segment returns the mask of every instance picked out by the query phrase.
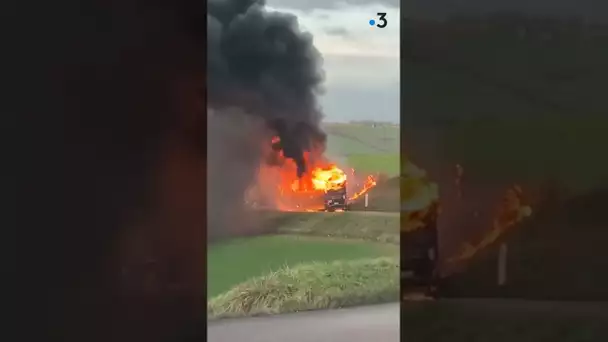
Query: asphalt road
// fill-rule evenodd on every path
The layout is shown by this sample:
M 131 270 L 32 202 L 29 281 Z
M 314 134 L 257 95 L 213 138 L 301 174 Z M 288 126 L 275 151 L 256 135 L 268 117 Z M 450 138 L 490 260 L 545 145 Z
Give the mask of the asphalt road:
M 235 319 L 226 319 L 208 322 L 208 342 L 235 342 L 239 341 L 256 342 L 368 342 L 376 341 L 389 342 L 399 342 L 399 303 L 378 305 L 325 311 L 317 311 L 288 314 L 278 316 Z
M 230 319 L 225 319 L 208 322 L 208 342 L 234 342 L 238 341 L 261 342 L 368 342 L 376 341 L 391 342 L 399 340 L 400 303 L 358 307 L 338 310 L 314 311 L 265 317 Z M 450 310 L 452 314 L 465 313 L 471 317 L 478 314 L 496 317 L 496 313 L 521 315 L 538 314 L 545 316 L 580 318 L 589 318 L 595 321 L 601 320 L 608 322 L 608 302 L 568 302 L 507 299 L 442 299 L 437 303 Z M 430 304 L 434 302 L 415 302 L 406 303 L 404 309 L 416 310 L 422 305 Z

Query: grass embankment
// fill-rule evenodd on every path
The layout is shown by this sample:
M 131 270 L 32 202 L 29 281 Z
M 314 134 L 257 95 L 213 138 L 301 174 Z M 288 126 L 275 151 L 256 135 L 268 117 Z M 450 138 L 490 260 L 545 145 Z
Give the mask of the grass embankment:
M 246 239 L 239 239 L 209 246 L 208 259 L 208 303 L 209 317 L 235 316 L 290 312 L 302 310 L 330 308 L 398 300 L 399 284 L 398 263 L 399 213 L 378 215 L 352 212 L 338 213 L 278 213 L 266 212 L 268 223 L 277 226 L 272 229 L 278 234 Z
M 365 304 L 397 301 L 399 297 L 399 266 L 398 257 L 354 260 L 341 260 L 330 262 L 318 262 L 296 265 L 292 267 L 286 266 L 264 276 L 257 277 L 240 284 L 229 291 L 210 300 L 208 304 L 208 315 L 213 318 L 241 316 L 246 315 L 274 314 L 307 310 L 337 308 Z
M 400 155 L 395 153 L 393 154 L 375 153 L 377 154 L 352 154 L 348 156 L 348 165 L 356 170 L 357 173 L 362 174 L 372 174 L 381 173 L 390 177 L 398 175 L 400 170 Z
M 329 213 L 322 212 L 316 213 L 302 213 L 286 214 L 290 219 L 287 224 L 278 227 L 277 232 L 281 234 L 290 234 L 340 238 L 355 240 L 363 240 L 382 243 L 395 244 L 399 244 L 400 239 L 399 230 L 400 218 L 399 213 L 386 213 L 378 215 L 372 213 L 358 212 Z
M 210 246 L 208 253 L 208 298 L 213 297 L 250 278 L 288 266 L 309 262 L 327 262 L 337 260 L 351 260 L 365 258 L 373 258 L 390 255 L 395 255 L 398 251 L 396 246 L 388 246 L 360 241 L 352 241 L 344 239 L 322 239 L 314 237 L 286 236 L 263 236 L 253 238 L 237 239 Z

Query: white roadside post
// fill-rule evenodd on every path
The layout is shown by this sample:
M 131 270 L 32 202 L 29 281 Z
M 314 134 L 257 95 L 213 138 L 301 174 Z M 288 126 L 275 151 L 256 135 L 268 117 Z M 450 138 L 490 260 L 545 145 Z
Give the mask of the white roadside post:
M 497 282 L 498 280 L 498 285 L 501 286 L 505 285 L 507 278 L 507 254 L 508 250 L 507 245 L 508 244 L 502 243 L 499 250 L 498 261 L 498 273 L 497 275 L 498 277 Z
M 366 192 L 365 197 L 365 201 L 364 204 L 366 209 L 368 206 L 368 195 Z

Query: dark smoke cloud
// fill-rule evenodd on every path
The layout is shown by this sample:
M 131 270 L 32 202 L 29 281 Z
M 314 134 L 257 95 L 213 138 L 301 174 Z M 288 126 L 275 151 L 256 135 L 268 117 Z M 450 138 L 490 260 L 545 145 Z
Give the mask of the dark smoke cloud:
M 296 9 L 307 11 L 318 9 L 333 9 L 340 8 L 340 6 L 375 6 L 379 5 L 391 8 L 399 8 L 401 0 L 371 0 L 373 1 L 365 0 L 311 0 L 307 1 L 295 0 L 271 0 L 269 5 L 276 7 Z
M 208 150 L 207 154 L 208 164 L 207 168 L 208 176 L 207 188 L 208 192 L 208 237 L 213 238 L 229 235 L 240 235 L 245 232 L 254 230 L 243 213 L 244 193 L 255 178 L 257 168 L 263 156 L 260 142 L 269 134 L 265 131 L 264 123 L 258 118 L 246 114 L 238 108 L 225 109 L 220 113 L 213 112 L 208 119 Z
M 261 148 L 266 139 L 270 142 L 270 133 L 264 136 L 263 131 L 268 129 L 280 136 L 284 155 L 297 163 L 299 176 L 306 170 L 303 153 L 319 143 L 324 143 L 325 136 L 320 128 L 322 116 L 317 103 L 317 97 L 323 77 L 320 53 L 314 48 L 312 36 L 299 30 L 296 16 L 288 14 L 266 11 L 265 1 L 239 0 L 213 0 L 208 2 L 208 54 L 207 83 L 208 107 L 214 113 L 209 122 L 209 184 L 225 184 L 230 179 L 239 181 L 232 182 L 230 191 L 220 188 L 210 189 L 210 206 L 214 206 L 218 213 L 225 212 L 225 207 L 237 208 L 242 204 L 244 194 L 254 177 L 261 160 Z M 214 217 L 216 229 L 226 229 L 227 222 L 220 218 Z M 256 124 L 243 124 L 250 121 L 262 122 L 262 127 Z M 252 137 L 259 137 L 258 141 L 252 141 Z M 215 211 L 209 208 L 210 216 Z M 232 158 L 239 160 L 227 162 Z M 241 139 L 246 135 L 250 139 Z
M 323 138 L 319 126 L 321 116 L 316 99 L 323 76 L 320 66 L 321 56 L 314 47 L 310 35 L 299 31 L 296 19 L 293 15 L 267 12 L 262 1 L 232 0 L 215 0 L 208 3 L 208 55 L 208 103 L 212 108 L 239 107 L 251 114 L 265 119 L 280 135 L 285 155 L 297 161 L 303 173 L 302 152 L 310 148 L 312 141 Z

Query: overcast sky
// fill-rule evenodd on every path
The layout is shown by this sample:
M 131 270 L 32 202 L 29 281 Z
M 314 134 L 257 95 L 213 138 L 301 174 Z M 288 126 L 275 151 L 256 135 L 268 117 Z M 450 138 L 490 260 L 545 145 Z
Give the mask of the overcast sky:
M 399 0 L 379 0 L 375 1 L 357 0 L 316 0 L 310 1 L 288 0 L 267 0 L 267 7 L 272 10 L 295 14 L 298 18 L 301 28 L 314 36 L 315 45 L 324 57 L 323 66 L 326 74 L 325 93 L 320 100 L 327 121 L 370 120 L 399 122 Z M 370 27 L 369 19 L 377 19 L 377 12 L 386 12 L 388 24 L 385 28 Z

